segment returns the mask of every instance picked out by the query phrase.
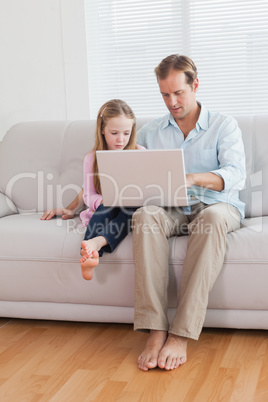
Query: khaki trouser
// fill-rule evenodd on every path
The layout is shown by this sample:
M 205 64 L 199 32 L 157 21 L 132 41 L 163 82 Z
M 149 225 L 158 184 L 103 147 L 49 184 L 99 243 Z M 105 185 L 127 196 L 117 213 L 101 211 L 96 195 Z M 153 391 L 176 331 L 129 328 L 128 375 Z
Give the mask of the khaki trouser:
M 179 208 L 164 209 L 156 206 L 149 206 L 138 209 L 133 216 L 133 244 L 135 268 L 135 307 L 134 330 L 145 331 L 152 330 L 164 330 L 176 335 L 198 339 L 204 323 L 209 293 L 223 265 L 226 247 L 226 234 L 240 228 L 240 215 L 237 209 L 229 204 L 221 203 L 206 205 L 201 202 L 191 207 L 191 215 L 185 215 L 183 209 Z M 178 296 L 178 304 L 175 316 L 170 326 L 167 316 L 168 300 L 169 266 L 169 251 L 168 238 L 175 235 L 184 235 L 189 234 L 188 244 Z

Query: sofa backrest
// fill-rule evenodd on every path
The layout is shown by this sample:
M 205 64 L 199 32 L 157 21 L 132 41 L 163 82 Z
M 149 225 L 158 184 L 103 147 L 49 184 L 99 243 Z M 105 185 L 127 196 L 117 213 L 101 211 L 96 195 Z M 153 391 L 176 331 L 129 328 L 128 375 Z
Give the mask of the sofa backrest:
M 68 205 L 80 191 L 83 180 L 83 160 L 86 153 L 91 150 L 94 144 L 95 128 L 95 121 L 75 121 L 71 122 L 59 121 L 49 121 L 45 122 L 33 122 L 16 124 L 7 133 L 0 144 L 0 192 L 9 197 L 21 213 L 41 212 L 45 210 L 56 206 L 60 207 Z M 240 194 L 241 198 L 246 204 L 246 217 L 268 215 L 268 128 L 268 115 L 253 115 L 251 116 L 235 116 L 242 131 L 247 161 L 247 178 L 245 188 Z M 144 123 L 152 119 L 152 117 L 137 119 L 137 128 L 141 127 Z
M 245 187 L 240 193 L 240 198 L 246 205 L 246 217 L 250 217 L 267 216 L 268 214 L 268 149 L 268 114 L 265 115 L 234 116 L 241 130 L 245 149 L 247 177 Z

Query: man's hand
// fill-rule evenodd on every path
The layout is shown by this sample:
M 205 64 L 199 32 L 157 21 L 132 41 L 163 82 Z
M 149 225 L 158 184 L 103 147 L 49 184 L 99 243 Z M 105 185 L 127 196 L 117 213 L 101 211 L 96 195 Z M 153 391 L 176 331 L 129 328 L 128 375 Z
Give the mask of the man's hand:
M 71 219 L 74 218 L 74 214 L 75 215 L 73 210 L 62 208 L 64 209 L 57 209 L 47 210 L 43 215 L 41 218 L 41 220 L 49 220 L 55 216 L 61 216 L 63 220 Z
M 224 189 L 224 180 L 219 176 L 211 172 L 207 172 L 209 173 L 192 173 L 186 174 L 186 182 L 187 188 L 188 188 L 194 185 L 205 188 L 220 192 Z
M 186 184 L 187 188 L 192 187 L 190 186 L 195 185 L 194 176 L 195 178 L 194 174 L 189 173 L 191 174 L 186 174 Z

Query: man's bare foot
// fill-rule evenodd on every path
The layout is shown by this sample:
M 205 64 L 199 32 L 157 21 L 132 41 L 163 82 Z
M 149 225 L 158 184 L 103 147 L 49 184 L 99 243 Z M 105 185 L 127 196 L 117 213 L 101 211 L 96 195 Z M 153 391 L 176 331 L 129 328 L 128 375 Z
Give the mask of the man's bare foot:
M 144 350 L 141 354 L 138 359 L 138 365 L 140 369 L 144 371 L 148 371 L 148 369 L 152 369 L 158 366 L 158 358 L 160 350 L 162 349 L 167 339 L 167 332 L 165 331 L 155 330 L 151 330 L 150 333 L 149 337 L 147 341 L 146 346 Z
M 91 280 L 93 277 L 93 270 L 99 263 L 99 255 L 98 251 L 94 250 L 93 250 L 91 254 L 91 256 L 87 257 L 86 255 L 82 256 L 82 257 L 80 260 L 82 275 L 85 280 Z
M 167 370 L 172 370 L 179 367 L 182 364 L 186 362 L 187 352 L 186 354 L 187 348 L 187 338 L 178 336 L 171 334 L 170 333 L 164 345 L 161 350 L 158 357 L 158 367 Z

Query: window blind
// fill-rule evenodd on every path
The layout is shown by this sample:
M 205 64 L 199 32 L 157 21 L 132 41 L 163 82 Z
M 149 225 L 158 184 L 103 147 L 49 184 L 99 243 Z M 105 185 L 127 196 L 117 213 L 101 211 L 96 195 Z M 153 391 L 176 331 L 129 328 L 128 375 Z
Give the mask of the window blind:
M 233 114 L 268 113 L 268 81 L 267 77 L 268 57 L 268 2 L 264 0 L 224 0 L 187 0 L 85 0 L 86 31 L 87 35 L 89 90 L 91 118 L 95 118 L 99 107 L 107 100 L 113 98 L 121 98 L 131 106 L 137 116 L 159 116 L 167 112 L 160 94 L 154 73 L 155 66 L 166 56 L 175 53 L 189 55 L 197 65 L 200 87 L 196 97 L 210 109 Z

